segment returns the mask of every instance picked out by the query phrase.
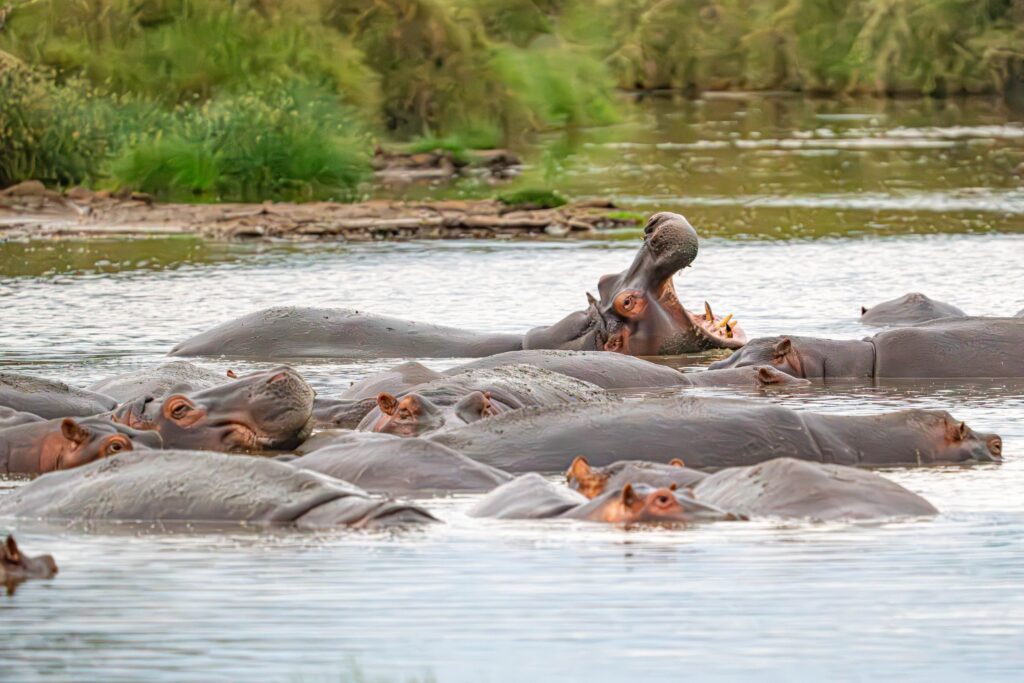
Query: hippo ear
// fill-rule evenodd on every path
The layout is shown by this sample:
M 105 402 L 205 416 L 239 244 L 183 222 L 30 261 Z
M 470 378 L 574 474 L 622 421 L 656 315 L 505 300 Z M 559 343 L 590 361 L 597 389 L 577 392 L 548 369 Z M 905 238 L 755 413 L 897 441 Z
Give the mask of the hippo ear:
M 582 480 L 591 475 L 592 470 L 586 458 L 582 456 L 577 456 L 572 462 L 567 472 L 567 479 L 570 480 L 574 478 L 578 480 Z
M 387 415 L 393 415 L 397 412 L 398 400 L 392 394 L 385 392 L 381 392 L 377 397 L 377 405 L 381 412 Z
M 636 504 L 638 497 L 631 484 L 627 484 L 622 490 L 621 499 L 622 504 L 626 507 L 631 507 Z
M 89 434 L 88 430 L 84 429 L 74 420 L 70 418 L 64 418 L 61 423 L 61 432 L 64 438 L 76 444 L 81 444 L 88 440 Z
M 231 379 L 237 379 L 238 375 L 234 370 L 229 368 L 226 372 L 226 376 Z
M 868 308 L 863 306 L 861 306 L 861 314 L 862 316 L 866 314 L 868 312 Z
M 596 307 L 598 303 L 597 299 L 590 293 L 588 291 L 586 295 L 588 307 Z
M 674 492 L 678 490 L 678 485 L 677 483 L 673 483 L 669 485 L 669 490 Z
M 792 350 L 792 340 L 788 337 L 783 337 L 780 341 L 776 343 L 773 349 L 776 358 L 779 359 L 786 357 Z
M 755 373 L 755 380 L 758 386 L 767 386 L 780 383 L 779 371 L 767 366 L 758 366 L 758 367 Z
M 958 426 L 957 432 L 958 438 L 961 441 L 965 440 L 968 436 L 969 430 L 965 422 L 961 421 Z
M 5 559 L 9 562 L 16 564 L 21 563 L 21 558 L 20 551 L 13 536 L 8 535 L 5 540 L 4 546 L 3 547 Z
M 686 467 L 685 462 L 680 458 L 674 458 L 669 463 L 670 466 L 681 467 Z

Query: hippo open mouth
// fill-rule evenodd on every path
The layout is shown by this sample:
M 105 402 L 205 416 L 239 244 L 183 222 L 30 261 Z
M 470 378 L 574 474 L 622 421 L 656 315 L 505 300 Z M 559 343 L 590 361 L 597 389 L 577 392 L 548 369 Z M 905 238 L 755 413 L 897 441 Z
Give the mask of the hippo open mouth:
M 629 268 L 618 274 L 605 275 L 598 281 L 599 298 L 588 295 L 588 309 L 573 313 L 554 325 L 531 330 L 524 338 L 524 349 L 604 350 L 639 356 L 670 355 L 720 348 L 736 349 L 744 345 L 747 336 L 730 315 L 718 317 L 706 302 L 703 313 L 691 313 L 681 303 L 672 282 L 673 274 L 692 264 L 697 255 L 699 239 L 696 232 L 684 217 L 678 214 L 663 212 L 652 216 L 645 227 L 644 242 Z

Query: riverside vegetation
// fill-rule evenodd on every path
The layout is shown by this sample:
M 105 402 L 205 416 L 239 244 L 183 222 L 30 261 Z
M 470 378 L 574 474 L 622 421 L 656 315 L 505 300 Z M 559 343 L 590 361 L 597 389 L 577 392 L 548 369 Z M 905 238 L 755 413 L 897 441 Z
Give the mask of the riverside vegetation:
M 442 150 L 459 159 L 473 148 L 517 147 L 533 133 L 612 123 L 621 115 L 616 90 L 682 89 L 687 91 L 741 89 L 945 96 L 972 93 L 1014 94 L 1024 83 L 1024 0 L 0 0 L 0 187 L 30 178 L 65 187 L 76 184 L 144 191 L 165 199 L 201 201 L 284 199 L 354 199 L 371 173 L 370 159 L 377 143 L 406 144 L 409 151 Z M 547 159 L 523 180 L 551 190 L 552 165 Z

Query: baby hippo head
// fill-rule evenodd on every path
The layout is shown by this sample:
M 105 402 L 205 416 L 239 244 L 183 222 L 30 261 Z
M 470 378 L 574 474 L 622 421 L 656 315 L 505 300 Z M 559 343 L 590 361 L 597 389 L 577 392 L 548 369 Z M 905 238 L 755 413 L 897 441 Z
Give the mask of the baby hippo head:
M 254 372 L 222 385 L 186 394 L 174 394 L 162 400 L 147 398 L 120 407 L 115 414 L 118 421 L 136 428 L 157 430 L 163 438 L 165 447 L 226 452 L 257 452 L 269 450 L 290 450 L 301 444 L 311 432 L 315 392 L 299 374 L 290 368 L 282 366 L 268 371 Z
M 52 555 L 45 555 L 30 557 L 24 554 L 20 549 L 13 536 L 8 535 L 5 540 L 0 546 L 0 580 L 5 583 L 9 594 L 14 592 L 15 585 L 25 580 L 34 579 L 51 578 L 57 573 L 58 569 Z
M 494 416 L 505 409 L 504 405 L 493 400 L 489 392 L 473 391 L 463 397 L 451 408 L 446 410 L 421 394 L 413 392 L 399 398 L 385 392 L 377 396 L 377 407 L 382 415 L 373 423 L 372 431 L 406 437 L 412 437 L 439 430 L 451 423 L 458 424 L 475 422 L 484 418 Z
M 162 447 L 162 441 L 159 435 L 151 432 L 136 430 L 103 417 L 69 418 L 52 421 L 53 428 L 44 436 L 40 448 L 39 469 L 41 473 L 78 467 L 122 452 L 145 449 L 158 449 Z
M 626 484 L 623 488 L 606 492 L 580 508 L 581 516 L 589 520 L 616 524 L 686 524 L 698 521 L 720 519 L 735 519 L 735 517 L 711 506 L 704 505 L 679 494 L 672 488 L 657 488 L 644 485 Z
M 592 467 L 584 456 L 576 456 L 566 473 L 566 479 L 568 487 L 577 491 L 589 499 L 593 499 L 604 493 L 613 476 L 612 468 Z M 686 464 L 680 459 L 672 459 L 668 466 L 674 468 L 684 468 Z

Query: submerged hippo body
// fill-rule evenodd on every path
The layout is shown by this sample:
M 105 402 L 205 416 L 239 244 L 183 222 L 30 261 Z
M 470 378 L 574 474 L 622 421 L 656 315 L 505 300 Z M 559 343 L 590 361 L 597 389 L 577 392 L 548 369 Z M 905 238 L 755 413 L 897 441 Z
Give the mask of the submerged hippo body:
M 766 364 L 800 378 L 842 379 L 849 378 L 873 379 L 900 378 L 979 378 L 1024 377 L 1024 318 L 975 318 L 967 317 L 946 319 L 886 330 L 864 340 L 834 340 L 792 336 L 761 338 L 753 340 L 729 358 L 709 365 L 712 370 Z
M 31 413 L 22 412 L 6 407 L 0 406 L 0 430 L 11 427 L 34 422 L 40 422 L 45 419 Z
M 914 292 L 906 294 L 898 298 L 880 303 L 870 308 L 862 307 L 861 312 L 860 322 L 867 325 L 878 326 L 890 326 L 915 324 L 944 318 L 959 317 L 968 317 L 962 310 L 950 304 L 934 300 L 921 293 Z
M 0 405 L 16 411 L 30 413 L 45 419 L 68 417 L 87 417 L 112 410 L 118 404 L 113 398 L 90 391 L 71 387 L 61 382 L 10 373 L 0 373 Z
M 290 450 L 302 443 L 312 430 L 314 391 L 293 369 L 280 367 L 267 371 L 251 373 L 224 384 L 196 392 L 170 395 L 156 400 L 148 396 L 120 406 L 114 415 L 117 421 L 136 429 L 157 431 L 162 437 L 165 448 L 198 449 L 227 452 L 258 452 L 268 450 Z
M 130 372 L 94 383 L 88 389 L 114 398 L 119 404 L 147 397 L 155 399 L 162 399 L 174 393 L 185 393 L 199 391 L 227 383 L 230 379 L 223 373 L 218 373 L 186 361 L 172 361 L 158 366 Z
M 333 358 L 364 359 L 396 357 L 479 357 L 522 348 L 522 336 L 513 334 L 488 334 L 382 316 L 345 309 L 325 309 L 278 307 L 255 312 L 222 324 L 175 346 L 169 354 L 173 356 L 208 356 L 271 360 L 313 358 Z
M 573 460 L 566 474 L 568 486 L 589 498 L 594 498 L 608 490 L 619 490 L 627 484 L 643 484 L 659 488 L 692 488 L 709 475 L 705 473 L 685 466 L 682 460 L 674 460 L 667 464 L 639 460 L 619 461 L 604 467 L 591 467 L 586 457 L 580 456 Z
M 336 428 L 355 429 L 367 414 L 377 407 L 377 397 L 382 393 L 401 395 L 413 387 L 430 382 L 443 379 L 446 375 L 433 371 L 414 360 L 400 364 L 390 369 L 372 374 L 353 384 L 340 394 L 338 398 L 316 397 L 314 404 L 314 418 L 316 427 L 330 429 Z
M 8 535 L 0 546 L 0 585 L 4 585 L 8 594 L 12 594 L 17 585 L 29 579 L 42 579 L 54 577 L 58 570 L 56 563 L 51 555 L 44 555 L 33 557 L 26 555 L 19 547 L 13 536 Z
M 747 516 L 770 516 L 788 518 L 808 518 L 821 521 L 882 519 L 898 517 L 935 515 L 938 511 L 928 501 L 884 477 L 869 471 L 838 465 L 813 463 L 789 458 L 779 458 L 750 467 L 728 468 L 710 475 L 697 484 L 693 490 L 694 497 L 703 502 Z
M 333 439 L 329 445 L 289 462 L 292 466 L 322 473 L 351 483 L 369 491 L 397 495 L 426 495 L 438 493 L 489 491 L 509 480 L 511 476 L 501 471 L 474 461 L 446 447 L 428 440 L 369 433 L 351 433 Z
M 85 418 L 68 418 L 31 422 L 0 430 L 0 474 L 25 474 L 32 475 L 77 467 L 126 451 L 162 448 L 162 441 L 158 433 L 139 431 L 114 422 L 105 416 Z
M 744 332 L 728 316 L 724 319 L 714 315 L 707 305 L 703 314 L 693 314 L 684 308 L 675 291 L 672 279 L 675 273 L 692 264 L 698 253 L 698 235 L 682 215 L 663 212 L 652 216 L 645 227 L 644 241 L 632 264 L 622 273 L 602 276 L 598 285 L 599 299 L 588 296 L 588 309 L 571 314 L 553 325 L 530 330 L 523 340 L 523 349 L 603 350 L 641 356 L 670 355 L 719 348 L 740 348 L 745 340 Z
M 83 521 L 98 520 L 122 521 L 244 523 L 264 526 L 291 525 L 303 528 L 327 528 L 337 526 L 371 527 L 435 521 L 424 509 L 388 498 L 376 497 L 346 482 L 262 458 L 193 451 L 128 452 L 77 469 L 48 474 L 0 498 L 0 517 L 21 517 Z
M 562 374 L 527 365 L 512 365 L 488 369 L 471 370 L 411 388 L 399 397 L 382 393 L 378 398 L 378 406 L 365 416 L 358 429 L 405 436 L 416 436 L 473 422 L 505 412 L 525 407 L 560 405 L 574 402 L 604 400 L 606 393 L 598 387 Z
M 776 405 L 731 399 L 698 397 L 674 397 L 636 401 L 589 403 L 516 411 L 429 437 L 476 460 L 512 473 L 564 471 L 577 455 L 583 454 L 594 467 L 603 467 L 621 459 L 642 459 L 666 464 L 678 458 L 697 470 L 756 464 L 779 456 L 849 465 L 918 465 L 940 463 L 992 462 L 1000 459 L 1002 444 L 997 435 L 978 434 L 943 411 L 908 410 L 872 416 L 838 416 L 795 411 Z

